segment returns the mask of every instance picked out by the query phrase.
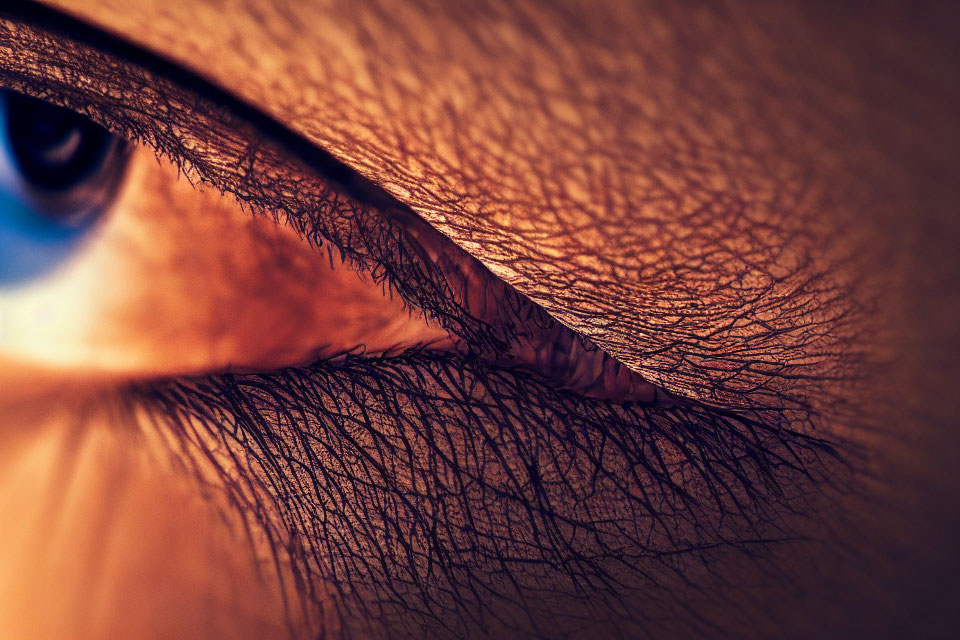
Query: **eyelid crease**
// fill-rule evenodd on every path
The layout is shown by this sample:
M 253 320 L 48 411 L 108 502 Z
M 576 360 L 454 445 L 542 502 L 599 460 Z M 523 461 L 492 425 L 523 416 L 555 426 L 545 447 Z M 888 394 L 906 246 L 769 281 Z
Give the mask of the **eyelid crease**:
M 459 347 L 501 365 L 525 368 L 545 376 L 558 386 L 586 396 L 648 403 L 663 397 L 654 386 L 492 274 L 488 269 L 394 198 L 325 152 L 265 115 L 183 69 L 108 36 L 103 46 L 97 31 L 49 10 L 30 10 L 27 23 L 0 21 L 0 85 L 77 111 L 118 134 L 151 147 L 174 162 L 190 182 L 211 184 L 222 193 L 231 193 L 251 214 L 271 215 L 276 222 L 288 224 L 313 245 L 335 251 L 358 270 L 367 273 L 390 294 L 397 293 L 408 307 L 421 310 L 460 340 Z M 67 37 L 32 24 L 79 28 L 81 38 Z

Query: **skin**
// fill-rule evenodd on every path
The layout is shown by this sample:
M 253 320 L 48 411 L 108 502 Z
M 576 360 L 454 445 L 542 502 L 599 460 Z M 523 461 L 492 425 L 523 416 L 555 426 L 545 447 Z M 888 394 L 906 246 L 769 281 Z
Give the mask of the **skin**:
M 253 3 L 61 1 L 45 2 L 200 74 L 366 177 L 556 319 L 671 395 L 727 411 L 752 409 L 777 430 L 823 439 L 825 447 L 801 447 L 799 469 L 771 468 L 777 482 L 761 481 L 762 464 L 743 466 L 753 483 L 720 472 L 712 481 L 729 491 L 712 503 L 710 485 L 688 471 L 706 458 L 663 445 L 687 420 L 656 430 L 654 413 L 624 422 L 638 433 L 649 431 L 696 506 L 666 508 L 658 501 L 677 494 L 657 476 L 628 476 L 624 455 L 610 454 L 600 464 L 629 485 L 626 497 L 607 484 L 591 496 L 579 465 L 597 441 L 574 456 L 566 488 L 549 483 L 566 441 L 544 434 L 577 421 L 581 411 L 519 374 L 437 356 L 379 364 L 399 393 L 421 385 L 426 399 L 390 405 L 389 394 L 360 391 L 361 368 L 320 369 L 309 380 L 325 384 L 299 420 L 332 448 L 308 460 L 313 470 L 255 468 L 238 451 L 289 460 L 302 451 L 285 444 L 223 444 L 221 431 L 279 413 L 221 413 L 178 419 L 159 417 L 165 401 L 214 403 L 236 384 L 152 388 L 124 413 L 118 385 L 72 377 L 5 392 L 1 514 L 10 523 L 3 566 L 1 631 L 10 636 L 250 637 L 329 634 L 382 635 L 610 635 L 666 637 L 934 636 L 955 630 L 957 496 L 956 291 L 958 96 L 952 73 L 954 20 L 947 10 L 842 7 L 654 5 L 548 8 L 367 7 Z M 511 423 L 521 444 L 542 446 L 531 458 L 497 440 L 508 462 L 479 469 L 477 478 L 521 495 L 466 509 L 471 486 L 427 474 L 445 463 L 416 457 L 434 451 L 422 432 L 453 423 L 447 452 L 465 452 L 483 430 Z M 501 518 L 534 502 L 526 485 L 500 476 L 540 468 L 550 513 L 587 514 L 572 530 L 601 533 L 562 545 L 536 531 L 571 532 L 537 511 L 529 526 Z M 457 383 L 408 381 L 430 369 L 463 372 L 486 397 L 504 399 L 520 418 L 482 412 L 457 395 Z M 329 515 L 333 554 L 309 555 L 290 514 Z M 467 516 L 473 528 L 504 539 L 495 545 L 458 533 L 438 542 L 415 529 Z M 582 560 L 595 553 L 594 575 L 616 583 L 568 583 L 588 573 L 544 564 L 542 557 Z M 385 454 L 372 427 L 415 445 L 410 455 Z M 645 543 L 625 543 L 601 518 L 651 532 Z M 366 418 L 353 443 L 331 426 L 346 415 Z M 387 499 L 421 493 L 420 520 Z M 288 495 L 290 510 L 267 494 L 270 479 L 294 487 Z M 353 568 L 354 587 L 335 583 L 333 568 Z M 513 564 L 497 574 L 493 551 L 525 561 Z M 619 565 L 606 550 L 649 553 Z M 351 513 L 320 500 L 335 487 Z M 349 461 L 363 447 L 376 453 L 365 465 Z M 659 508 L 636 508 L 642 488 Z M 404 551 L 423 552 L 405 574 Z M 72 477 L 60 471 L 66 450 L 75 466 Z M 501 597 L 471 599 L 483 584 Z M 352 553 L 371 562 L 336 564 Z

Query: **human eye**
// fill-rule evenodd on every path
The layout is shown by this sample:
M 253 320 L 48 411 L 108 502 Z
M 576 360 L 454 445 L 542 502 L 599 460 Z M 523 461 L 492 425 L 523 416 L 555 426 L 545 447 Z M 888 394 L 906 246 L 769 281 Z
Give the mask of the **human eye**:
M 786 424 L 769 406 L 716 405 L 659 390 L 509 287 L 394 199 L 326 154 L 225 96 L 45 30 L 5 21 L 0 42 L 0 84 L 89 118 L 133 146 L 131 163 L 161 153 L 162 176 L 178 186 L 178 197 L 144 209 L 162 225 L 182 203 L 200 230 L 214 214 L 237 225 L 237 238 L 267 256 L 234 282 L 241 263 L 259 254 L 225 242 L 219 227 L 206 236 L 186 226 L 170 236 L 176 247 L 200 254 L 221 243 L 196 294 L 151 317 L 159 328 L 186 312 L 187 333 L 221 309 L 198 302 L 211 292 L 234 307 L 222 316 L 223 333 L 240 336 L 233 352 L 191 362 L 153 360 L 200 352 L 210 331 L 194 334 L 195 348 L 159 350 L 159 342 L 128 356 L 148 329 L 145 325 L 121 348 L 105 339 L 69 364 L 84 370 L 96 359 L 127 362 L 113 382 L 121 421 L 164 443 L 166 453 L 226 512 L 240 515 L 264 564 L 278 563 L 295 586 L 289 597 L 309 627 L 359 634 L 418 634 L 437 627 L 455 635 L 493 628 L 519 633 L 567 616 L 606 615 L 638 628 L 656 613 L 631 607 L 647 596 L 669 601 L 683 566 L 705 548 L 722 545 L 737 553 L 792 534 L 787 524 L 766 516 L 773 502 L 788 499 L 798 477 L 815 475 L 826 444 Z M 411 319 L 411 338 L 370 350 L 367 335 L 318 351 L 333 320 L 300 323 L 305 308 L 331 306 L 320 288 L 304 287 L 300 271 L 284 270 L 292 253 L 309 265 L 335 260 L 382 295 L 361 313 L 381 312 L 396 300 L 390 318 Z M 274 333 L 279 322 L 297 349 L 275 344 L 244 354 L 262 326 Z M 265 273 L 277 277 L 261 300 L 249 294 Z M 46 287 L 45 280 L 21 279 L 16 296 Z M 84 254 L 56 266 L 64 274 L 83 267 Z M 103 239 L 94 232 L 78 252 L 93 250 Z M 46 296 L 55 303 L 66 298 L 68 287 Z M 255 308 L 257 323 L 235 320 Z M 20 331 L 12 342 L 29 356 Z M 175 179 L 179 171 L 205 190 Z M 121 351 L 111 359 L 101 356 L 107 346 Z M 224 259 L 236 259 L 238 268 L 224 268 Z
M 389 300 L 375 282 L 360 278 L 329 252 L 318 250 L 272 220 L 254 218 L 214 190 L 205 191 L 180 178 L 177 168 L 143 145 L 132 144 L 74 112 L 9 90 L 0 92 L 0 175 L 3 197 L 0 313 L 3 319 L 2 354 L 23 368 L 44 369 L 75 375 L 144 378 L 218 370 L 260 369 L 315 360 L 363 346 L 373 353 L 416 345 L 438 349 L 450 340 L 441 328 L 423 323 L 422 315 L 404 308 L 400 300 Z

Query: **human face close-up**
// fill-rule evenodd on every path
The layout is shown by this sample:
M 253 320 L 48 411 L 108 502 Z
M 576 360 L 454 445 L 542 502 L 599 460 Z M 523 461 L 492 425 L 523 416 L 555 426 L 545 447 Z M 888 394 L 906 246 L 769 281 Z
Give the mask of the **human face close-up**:
M 960 151 L 957 10 L 935 3 L 371 2 L 268 0 L 17 0 L 0 4 L 0 638 L 956 638 L 960 525 L 958 359 Z

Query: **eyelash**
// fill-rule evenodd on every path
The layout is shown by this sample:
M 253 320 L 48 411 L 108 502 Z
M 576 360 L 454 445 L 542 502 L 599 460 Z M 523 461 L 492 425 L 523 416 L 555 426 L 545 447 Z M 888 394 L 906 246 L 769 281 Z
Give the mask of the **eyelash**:
M 826 480 L 820 458 L 834 455 L 827 443 L 790 434 L 782 417 L 714 412 L 689 402 L 671 407 L 624 406 L 574 397 L 543 385 L 535 376 L 493 370 L 475 357 L 412 352 L 380 360 L 349 357 L 333 368 L 291 369 L 269 375 L 224 376 L 140 387 L 131 394 L 132 413 L 140 406 L 172 435 L 177 457 L 202 479 L 206 460 L 239 512 L 254 515 L 271 539 L 303 541 L 286 547 L 298 575 L 304 576 L 309 600 L 329 602 L 313 588 L 329 588 L 349 618 L 393 625 L 416 621 L 419 607 L 445 601 L 450 574 L 465 569 L 467 586 L 509 600 L 493 586 L 506 574 L 516 589 L 557 595 L 571 583 L 604 581 L 606 564 L 642 573 L 647 590 L 669 582 L 683 558 L 722 543 L 758 559 L 756 545 L 792 540 L 794 534 L 778 520 L 769 502 L 797 498 L 796 474 Z M 540 582 L 539 565 L 548 565 L 559 574 L 560 583 Z M 399 614 L 377 607 L 381 599 L 400 604 Z M 373 594 L 373 603 L 350 596 L 357 592 Z M 482 603 L 465 603 L 463 610 L 482 610 Z M 507 520 L 507 533 L 496 533 L 501 518 Z

